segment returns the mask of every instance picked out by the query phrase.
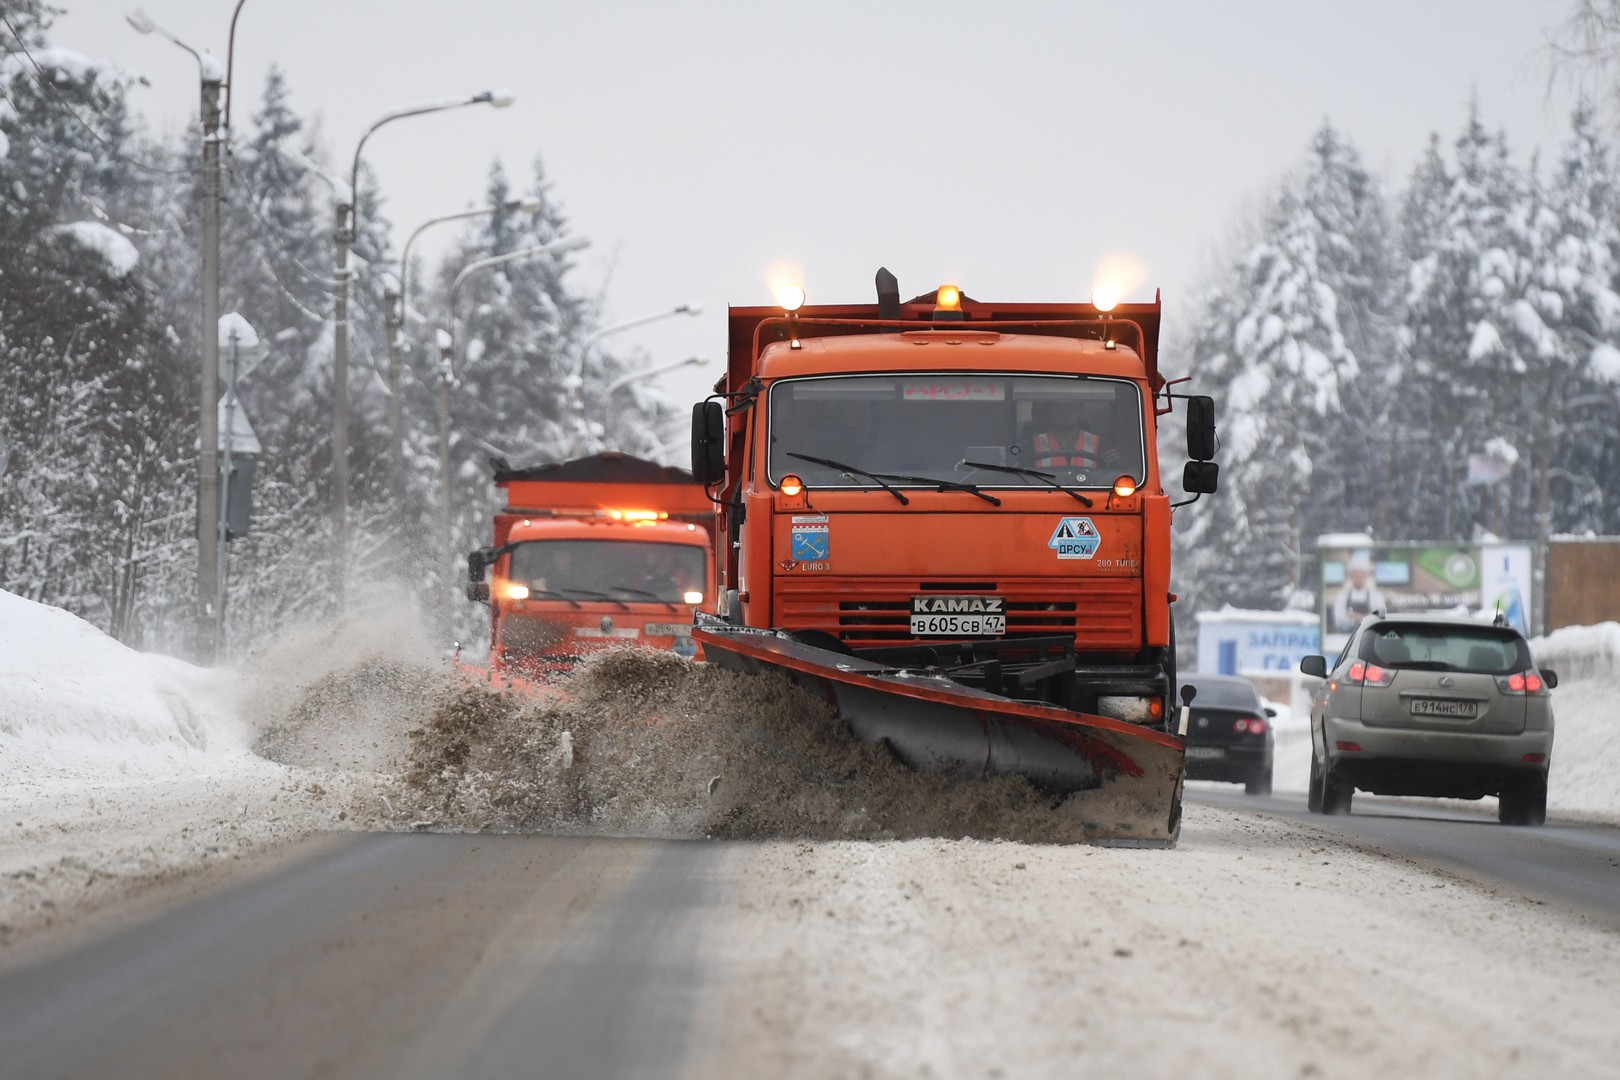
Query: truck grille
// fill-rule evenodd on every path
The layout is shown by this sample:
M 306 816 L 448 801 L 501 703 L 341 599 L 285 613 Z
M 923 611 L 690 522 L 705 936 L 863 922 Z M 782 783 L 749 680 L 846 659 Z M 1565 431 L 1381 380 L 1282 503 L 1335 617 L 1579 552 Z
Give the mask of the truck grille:
M 852 648 L 900 645 L 917 641 L 909 631 L 911 596 L 935 593 L 994 595 L 1004 597 L 1008 638 L 1073 634 L 1081 650 L 1134 650 L 1140 647 L 1141 623 L 1140 579 L 1009 582 L 961 582 L 869 583 L 818 577 L 777 580 L 781 605 L 775 623 L 789 629 L 816 630 L 836 636 Z

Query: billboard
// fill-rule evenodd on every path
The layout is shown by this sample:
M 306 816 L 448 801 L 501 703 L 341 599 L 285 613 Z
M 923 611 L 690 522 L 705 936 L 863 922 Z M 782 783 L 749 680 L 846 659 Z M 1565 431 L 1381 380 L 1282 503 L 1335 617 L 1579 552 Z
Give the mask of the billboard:
M 1319 541 L 1319 580 L 1318 609 L 1321 617 L 1323 650 L 1330 656 L 1340 650 L 1361 617 L 1379 608 L 1389 613 L 1404 612 L 1501 611 L 1519 631 L 1529 635 L 1532 606 L 1532 563 L 1530 546 L 1519 544 L 1350 543 L 1333 536 Z
M 1198 633 L 1197 672 L 1224 674 L 1287 673 L 1295 670 L 1303 656 L 1321 652 L 1318 617 L 1307 611 L 1251 611 L 1228 607 L 1216 612 L 1197 613 Z

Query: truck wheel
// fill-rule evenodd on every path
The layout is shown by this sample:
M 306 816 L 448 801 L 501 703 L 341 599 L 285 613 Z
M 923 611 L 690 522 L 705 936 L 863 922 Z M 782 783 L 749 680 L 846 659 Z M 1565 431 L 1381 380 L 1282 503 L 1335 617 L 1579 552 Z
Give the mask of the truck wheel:
M 1323 813 L 1323 770 L 1315 755 L 1313 749 L 1309 778 L 1307 805 L 1309 812 L 1316 813 Z
M 1329 815 L 1348 815 L 1351 811 L 1352 798 L 1354 789 L 1349 784 L 1324 777 L 1322 803 L 1322 812 Z
M 1546 811 L 1547 783 L 1545 777 L 1504 790 L 1499 797 L 1499 822 L 1509 825 L 1538 826 L 1545 824 Z
M 1259 768 L 1249 776 L 1245 783 L 1245 792 L 1249 795 L 1270 795 L 1272 791 L 1272 768 L 1267 765 Z

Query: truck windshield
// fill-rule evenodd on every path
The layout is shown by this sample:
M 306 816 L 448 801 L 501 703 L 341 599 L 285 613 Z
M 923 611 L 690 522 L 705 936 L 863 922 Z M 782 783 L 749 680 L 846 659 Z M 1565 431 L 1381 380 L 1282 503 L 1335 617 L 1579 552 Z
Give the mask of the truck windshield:
M 768 414 L 768 476 L 773 483 L 792 472 L 813 487 L 877 487 L 871 472 L 966 481 L 983 488 L 1052 487 L 1039 477 L 970 467 L 967 461 L 1049 472 L 1066 486 L 1107 488 L 1122 474 L 1144 482 L 1143 409 L 1139 387 L 1127 380 L 1082 377 L 959 373 L 864 376 L 832 376 L 784 380 L 771 387 Z M 869 475 L 839 470 L 803 460 L 805 455 L 846 462 Z M 923 485 L 895 481 L 897 487 Z
M 707 549 L 686 544 L 620 540 L 561 539 L 521 542 L 511 552 L 508 576 L 512 582 L 529 586 L 536 599 L 581 600 L 609 598 L 618 602 L 683 603 L 687 591 L 704 591 Z

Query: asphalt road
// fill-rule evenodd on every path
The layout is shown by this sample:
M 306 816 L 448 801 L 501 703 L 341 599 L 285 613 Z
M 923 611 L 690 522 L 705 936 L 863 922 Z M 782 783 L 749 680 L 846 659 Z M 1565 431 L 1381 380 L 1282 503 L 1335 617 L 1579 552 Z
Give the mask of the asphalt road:
M 358 834 L 321 845 L 319 853 L 276 874 L 215 894 L 78 949 L 0 975 L 0 1077 L 626 1077 L 696 1075 L 719 1034 L 724 934 L 747 861 L 733 844 L 582 837 Z M 1358 798 L 1349 818 L 1307 814 L 1301 796 L 1247 797 L 1234 788 L 1195 786 L 1190 801 L 1278 817 L 1410 860 L 1488 882 L 1512 905 L 1524 899 L 1582 910 L 1607 925 L 1620 926 L 1620 830 L 1557 822 L 1541 828 L 1510 828 L 1444 804 Z M 815 977 L 778 989 L 793 996 L 814 992 Z M 894 913 L 878 905 L 874 925 L 893 931 Z M 986 902 L 947 893 L 940 904 Z M 784 896 L 811 895 L 807 878 Z
M 1620 928 L 1620 829 L 1598 824 L 1561 823 L 1554 819 L 1540 827 L 1506 827 L 1494 820 L 1494 799 L 1474 804 L 1380 798 L 1357 793 L 1350 816 L 1332 816 L 1309 813 L 1302 792 L 1259 797 L 1244 796 L 1240 787 L 1189 786 L 1187 800 L 1230 809 L 1260 812 L 1295 821 L 1488 884 L 1534 901 L 1560 904 Z
M 334 851 L 263 881 L 240 886 L 46 963 L 13 971 L 0 980 L 0 1076 L 464 1077 L 675 1076 L 704 1020 L 694 1011 L 706 985 L 702 932 L 708 907 L 725 904 L 728 886 L 718 875 L 728 845 L 621 839 L 360 834 Z

